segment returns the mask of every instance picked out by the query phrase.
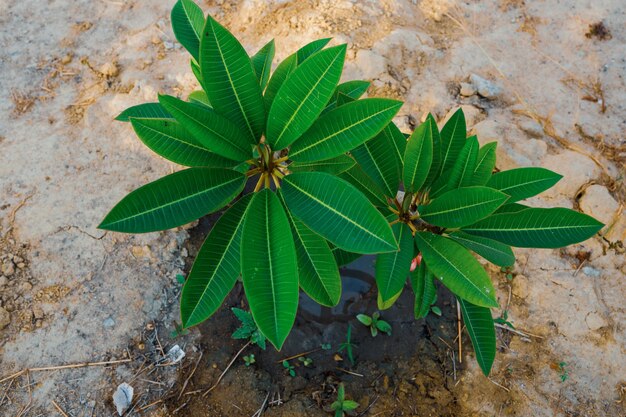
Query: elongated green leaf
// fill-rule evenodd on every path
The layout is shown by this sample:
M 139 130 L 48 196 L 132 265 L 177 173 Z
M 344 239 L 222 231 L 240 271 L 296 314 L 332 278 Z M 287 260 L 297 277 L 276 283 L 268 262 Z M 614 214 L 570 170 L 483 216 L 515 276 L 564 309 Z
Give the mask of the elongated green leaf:
M 389 123 L 401 107 L 402 102 L 394 100 L 375 98 L 368 98 L 349 103 L 334 109 L 318 119 L 305 134 L 292 145 L 290 152 L 290 158 L 295 161 L 302 162 L 328 159 L 344 153 L 354 148 L 375 136 Z
M 341 267 L 349 264 L 364 255 L 345 251 L 335 246 L 331 243 L 329 243 L 331 250 L 338 266 Z
M 176 38 L 194 58 L 198 62 L 199 56 L 200 40 L 202 36 L 202 32 L 205 22 L 204 15 L 200 7 L 191 0 L 178 0 L 172 10 L 171 15 L 172 28 Z
M 204 91 L 208 90 L 207 89 L 207 88 L 203 81 L 202 77 L 202 73 L 199 65 L 196 61 L 192 60 L 190 62 L 191 69 L 196 79 Z M 207 98 L 208 100 L 208 95 Z
M 418 319 L 426 317 L 430 311 L 431 305 L 435 302 L 437 294 L 434 282 L 434 275 L 426 267 L 425 263 L 423 261 L 411 274 L 411 281 L 415 295 L 414 314 L 416 319 Z
M 397 300 L 402 294 L 404 287 L 402 287 L 398 292 L 386 300 L 383 299 L 379 290 L 377 297 L 377 308 L 382 311 L 387 309 L 393 306 Z M 388 329 L 390 333 L 391 327 L 387 325 L 384 326 Z M 379 320 L 378 325 L 382 324 Z
M 442 146 L 441 139 L 437 124 L 433 116 L 429 113 L 427 118 L 425 122 L 430 122 L 429 124 L 431 131 L 432 140 L 433 144 L 433 157 L 431 166 L 427 178 L 424 183 L 422 187 L 428 187 L 440 176 L 442 163 Z
M 416 232 L 415 237 L 416 243 L 423 256 L 423 260 L 430 271 L 447 287 L 456 295 L 474 304 L 486 307 L 498 307 L 493 286 L 489 276 L 477 260 L 461 245 L 445 237 L 427 232 Z
M 191 92 L 188 98 L 189 102 L 200 104 L 207 107 L 212 108 L 209 101 L 208 97 L 204 91 L 202 90 Z
M 113 208 L 98 227 L 102 229 L 128 233 L 143 233 L 168 229 L 183 225 L 219 209 L 229 202 L 242 190 L 245 183 L 245 175 L 232 170 L 212 168 L 190 168 L 166 176 L 137 189 L 126 196 Z
M 432 118 L 428 118 L 425 123 L 422 123 L 413 133 L 410 137 L 405 150 L 404 158 L 403 179 L 405 191 L 413 193 L 420 191 L 428 176 L 433 160 L 433 155 Z
M 311 298 L 320 304 L 330 307 L 337 305 L 341 296 L 341 279 L 336 261 L 326 240 L 306 227 L 302 222 L 292 216 L 288 209 L 285 209 L 290 221 L 292 234 L 295 242 L 300 286 Z
M 500 172 L 493 174 L 487 184 L 488 187 L 500 190 L 510 196 L 509 204 L 511 203 L 534 196 L 550 188 L 560 180 L 562 176 L 547 169 L 536 167 L 524 167 Z
M 275 45 L 274 40 L 271 40 L 256 53 L 251 59 L 254 69 L 262 91 L 264 90 L 268 82 L 271 70 L 272 63 L 275 53 Z
M 402 166 L 402 162 L 397 153 L 392 151 L 395 145 L 393 137 L 388 133 L 388 129 L 384 128 L 378 135 L 354 149 L 351 153 L 360 165 L 369 175 L 380 188 L 384 190 L 385 194 L 390 197 L 395 197 L 398 191 Z
M 496 265 L 506 267 L 512 266 L 515 262 L 515 257 L 510 246 L 504 244 L 494 240 L 479 236 L 470 235 L 470 234 L 458 231 L 449 235 L 449 237 Z
M 493 213 L 495 214 L 506 213 L 512 213 L 531 208 L 528 206 L 517 203 L 507 203 L 502 206 L 497 210 Z
M 293 215 L 314 231 L 337 246 L 348 251 L 367 254 L 388 252 L 397 250 L 397 245 L 391 229 L 384 217 L 372 206 L 364 195 L 347 182 L 328 173 L 316 172 L 302 172 L 289 175 L 283 181 L 282 190 L 287 204 Z
M 496 163 L 496 154 L 497 142 L 491 142 L 481 147 L 479 151 L 475 169 L 471 179 L 467 185 L 476 186 L 484 186 L 490 179 Z
M 479 148 L 479 144 L 476 136 L 469 137 L 458 156 L 453 166 L 449 180 L 446 189 L 450 190 L 467 186 L 471 183 L 477 162 Z
M 188 103 L 171 96 L 159 95 L 159 101 L 196 139 L 208 149 L 224 157 L 238 161 L 243 161 L 252 157 L 252 146 L 248 136 L 233 123 L 215 112 L 209 108 Z
M 249 303 L 251 312 L 260 330 L 275 347 L 280 350 L 294 323 L 298 304 L 298 275 L 296 251 L 287 216 L 278 197 L 268 189 L 264 189 L 253 196 L 245 216 L 241 246 L 241 266 L 244 289 Z
M 335 88 L 333 95 L 326 106 L 322 114 L 326 112 L 331 110 L 337 106 L 337 101 L 339 94 L 343 94 L 351 98 L 356 99 L 360 98 L 367 90 L 370 86 L 370 82 L 366 81 L 358 80 L 354 80 L 341 83 Z
M 360 166 L 356 165 L 340 174 L 339 177 L 350 183 L 358 190 L 365 195 L 368 200 L 377 207 L 386 208 L 388 205 L 384 197 L 383 192 L 363 170 Z
M 310 56 L 321 49 L 332 39 L 327 38 L 314 41 L 301 48 L 296 52 L 284 59 L 275 70 L 271 77 L 264 95 L 265 107 L 269 110 L 278 91 L 284 82 L 291 73 Z
M 414 240 L 411 231 L 406 224 L 401 223 L 397 223 L 391 226 L 399 246 L 399 251 L 380 254 L 377 257 L 375 271 L 375 277 L 379 295 L 381 299 L 381 304 L 384 304 L 391 299 L 402 290 L 406 282 L 413 257 Z
M 565 208 L 529 208 L 518 212 L 495 214 L 474 224 L 463 228 L 465 232 L 475 235 L 487 237 L 515 247 L 544 248 L 558 248 L 583 241 L 589 238 L 599 231 L 605 225 L 590 216 Z
M 324 39 L 319 39 L 311 42 L 307 44 L 298 50 L 295 54 L 297 58 L 297 65 L 302 65 L 306 60 L 317 52 L 321 50 L 329 43 L 332 38 L 322 38 Z
M 352 168 L 356 163 L 353 158 L 352 158 L 347 155 L 341 155 L 327 160 L 312 162 L 295 162 L 288 166 L 291 172 L 309 172 L 313 171 L 320 172 L 325 172 L 333 174 L 339 174 Z
M 268 114 L 266 139 L 274 150 L 279 150 L 287 147 L 303 134 L 315 121 L 332 95 L 341 75 L 346 49 L 346 44 L 320 51 L 312 56 L 299 66 L 295 70 L 285 81 L 276 95 Z
M 449 191 L 434 200 L 429 204 L 425 206 L 419 206 L 418 211 L 424 221 L 437 226 L 451 228 L 457 228 L 469 225 L 490 215 L 507 200 L 508 196 L 502 192 L 486 187 L 467 187 Z
M 447 170 L 452 168 L 466 142 L 466 124 L 464 114 L 460 107 L 447 122 L 442 129 L 440 134 L 441 140 L 441 147 L 442 151 L 441 155 L 442 159 L 441 167 L 439 172 L 443 173 Z
M 187 328 L 201 323 L 215 313 L 235 284 L 241 270 L 240 255 L 241 234 L 244 216 L 252 195 L 248 194 L 241 199 L 225 212 L 214 225 L 197 255 L 190 273 L 183 287 L 180 304 L 183 327 Z
M 173 116 L 159 103 L 146 103 L 134 106 L 133 106 L 125 110 L 116 117 L 115 120 L 125 122 L 130 122 L 130 117 L 149 119 L 173 119 Z
M 233 35 L 210 16 L 208 16 L 203 31 L 203 36 L 200 43 L 200 57 L 199 61 L 204 88 L 215 111 L 242 128 L 250 137 L 252 142 L 256 143 L 261 136 L 265 126 L 265 109 L 261 89 L 254 71 L 251 61 L 243 47 Z
M 208 167 L 230 167 L 235 166 L 236 162 L 220 156 L 209 151 L 175 120 L 167 119 L 143 119 L 131 118 L 132 125 L 136 133 L 143 143 L 156 153 L 161 156 L 171 161 L 185 166 Z
M 489 308 L 478 306 L 459 298 L 458 300 L 460 304 L 464 322 L 470 336 L 476 357 L 478 363 L 485 376 L 488 376 L 492 367 L 496 353 L 496 339 L 494 323 Z
M 381 134 L 387 135 L 391 139 L 391 143 L 394 144 L 392 148 L 397 157 L 401 162 L 401 168 L 407 144 L 407 139 L 404 135 L 392 121 L 382 130 Z M 402 168 L 400 174 L 402 176 Z

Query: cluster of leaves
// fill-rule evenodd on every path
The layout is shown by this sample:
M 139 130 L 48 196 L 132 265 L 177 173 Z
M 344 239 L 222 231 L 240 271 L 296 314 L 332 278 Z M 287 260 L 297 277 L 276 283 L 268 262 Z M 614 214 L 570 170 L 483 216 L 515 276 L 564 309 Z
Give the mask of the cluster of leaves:
M 206 17 L 192 0 L 179 0 L 171 13 L 174 32 L 181 43 L 192 55 L 191 66 L 202 89 L 191 94 L 188 101 L 165 95 L 159 96 L 159 102 L 135 106 L 123 112 L 117 120 L 129 121 L 142 142 L 163 157 L 190 168 L 169 175 L 133 191 L 114 207 L 99 226 L 103 229 L 131 233 L 151 232 L 180 226 L 207 214 L 227 207 L 202 246 L 182 291 L 181 314 L 184 328 L 203 322 L 216 311 L 241 275 L 252 314 L 261 331 L 276 348 L 281 348 L 295 320 L 300 288 L 321 304 L 328 306 L 337 305 L 341 292 L 340 274 L 331 247 L 363 254 L 397 251 L 397 245 L 388 222 L 360 191 L 337 174 L 353 167 L 357 163 L 346 153 L 379 134 L 390 122 L 402 105 L 400 101 L 378 98 L 358 99 L 370 85 L 365 81 L 351 81 L 339 84 L 347 45 L 325 48 L 330 39 L 314 41 L 289 56 L 271 72 L 274 50 L 273 40 L 251 57 L 233 35 L 210 16 Z M 256 185 L 251 192 L 237 199 L 248 181 Z
M 241 275 L 252 316 L 245 320 L 258 325 L 257 336 L 245 329 L 240 335 L 269 341 L 280 350 L 294 323 L 300 288 L 322 305 L 333 306 L 340 300 L 341 282 L 338 267 L 365 254 L 378 254 L 376 265 L 379 309 L 389 308 L 399 296 L 409 275 L 415 294 L 415 316 L 423 318 L 434 301 L 436 279 L 449 288 L 458 298 L 480 366 L 488 374 L 495 352 L 495 334 L 490 309 L 498 306 L 493 285 L 484 269 L 470 251 L 499 266 L 511 266 L 515 260 L 511 247 L 557 248 L 587 239 L 603 226 L 587 215 L 561 208 L 532 208 L 518 203 L 553 186 L 561 176 L 543 168 L 524 168 L 494 173 L 496 143 L 480 146 L 475 135 L 468 138 L 463 114 L 460 110 L 439 130 L 432 115 L 407 138 L 391 121 L 403 103 L 391 99 L 360 98 L 370 84 L 362 80 L 339 83 L 347 45 L 326 47 L 330 39 L 316 40 L 293 53 L 271 70 L 275 48 L 272 40 L 251 57 L 232 34 L 190 0 L 179 0 L 171 13 L 175 36 L 191 54 L 191 67 L 201 87 L 185 100 L 163 94 L 158 102 L 138 105 L 124 111 L 117 119 L 130 122 L 140 139 L 151 149 L 168 160 L 189 167 L 141 187 L 122 199 L 101 222 L 102 229 L 131 233 L 146 233 L 184 225 L 209 213 L 226 208 L 200 250 L 181 294 L 181 315 L 184 328 L 198 324 L 214 314 Z M 411 273 L 411 262 L 420 252 L 424 261 Z
M 346 335 L 346 341 L 340 344 L 338 352 L 340 353 L 345 351 L 352 366 L 354 366 L 355 362 L 354 353 L 353 349 L 356 349 L 356 344 L 352 342 L 352 327 L 349 323 L 348 328 Z
M 337 392 L 337 397 L 336 401 L 331 404 L 331 408 L 335 413 L 335 417 L 344 417 L 345 413 L 356 409 L 359 404 L 352 400 L 345 400 L 345 388 L 343 384 L 339 384 Z
M 237 339 L 248 339 L 253 344 L 257 345 L 264 350 L 266 349 L 266 337 L 259 331 L 258 327 L 251 314 L 244 310 L 237 308 L 232 308 L 233 312 L 240 322 L 241 326 L 232 333 L 232 338 Z
M 370 329 L 372 337 L 376 337 L 379 331 L 391 335 L 392 328 L 390 324 L 380 318 L 380 313 L 377 311 L 370 316 L 363 314 L 359 314 L 356 316 L 357 320 Z

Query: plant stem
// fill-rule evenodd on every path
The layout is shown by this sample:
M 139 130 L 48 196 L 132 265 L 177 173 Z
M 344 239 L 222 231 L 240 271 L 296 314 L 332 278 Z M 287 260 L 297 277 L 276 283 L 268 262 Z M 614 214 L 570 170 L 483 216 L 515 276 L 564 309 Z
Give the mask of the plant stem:
M 259 168 L 254 168 L 254 169 L 247 171 L 245 175 L 247 176 L 245 177 L 250 177 L 255 175 L 261 172 L 261 169 Z
M 268 173 L 264 173 L 265 183 L 265 188 L 270 188 L 271 183 L 270 176 L 272 176 Z
M 255 187 L 254 192 L 258 192 L 263 184 L 263 182 L 267 173 L 263 172 L 265 173 L 262 173 Z
M 278 164 L 280 163 L 288 160 L 288 156 L 287 156 L 273 160 L 274 164 Z
M 276 189 L 279 189 L 280 187 L 280 183 L 278 179 L 275 174 L 271 174 L 271 177 L 276 187 Z

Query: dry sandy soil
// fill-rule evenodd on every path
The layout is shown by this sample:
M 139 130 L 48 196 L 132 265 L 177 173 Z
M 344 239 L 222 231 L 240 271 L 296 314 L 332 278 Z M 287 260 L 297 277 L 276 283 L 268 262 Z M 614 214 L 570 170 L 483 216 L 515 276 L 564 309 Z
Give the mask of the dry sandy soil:
M 112 120 L 124 107 L 156 99 L 157 92 L 184 96 L 196 88 L 186 54 L 174 39 L 168 19 L 173 1 L 62 0 L 0 2 L 0 385 L 0 415 L 114 416 L 112 393 L 120 382 L 128 382 L 135 387 L 135 403 L 127 415 L 252 415 L 269 393 L 282 395 L 262 415 L 275 416 L 327 416 L 333 388 L 340 379 L 364 416 L 429 415 L 618 416 L 626 414 L 626 291 L 624 181 L 626 154 L 626 5 L 622 0 L 534 1 L 514 0 L 457 2 L 432 0 L 332 1 L 328 0 L 202 1 L 203 8 L 229 27 L 251 53 L 274 37 L 279 60 L 310 40 L 327 36 L 349 45 L 345 79 L 363 78 L 374 81 L 368 95 L 400 98 L 406 102 L 395 121 L 408 133 L 430 111 L 441 121 L 458 106 L 464 106 L 469 124 L 481 142 L 499 141 L 499 169 L 528 165 L 547 167 L 566 176 L 557 186 L 532 204 L 572 207 L 593 215 L 607 224 L 600 236 L 563 250 L 519 250 L 512 281 L 494 269 L 492 274 L 510 321 L 528 337 L 500 330 L 498 356 L 489 380 L 480 373 L 466 338 L 463 364 L 452 364 L 456 319 L 454 311 L 414 324 L 393 323 L 402 338 L 369 340 L 358 330 L 362 362 L 353 370 L 362 377 L 330 370 L 313 374 L 302 371 L 292 382 L 271 360 L 278 354 L 255 351 L 264 361 L 249 369 L 238 359 L 218 389 L 206 397 L 178 393 L 207 389 L 243 344 L 228 338 L 235 325 L 226 308 L 198 330 L 174 338 L 180 285 L 175 276 L 185 271 L 198 242 L 198 227 L 141 235 L 104 234 L 95 227 L 114 203 L 131 190 L 178 168 L 142 147 L 129 126 Z M 173 344 L 180 344 L 187 353 L 180 365 L 153 367 Z M 5 379 L 21 369 L 101 361 L 118 363 L 79 369 L 35 370 Z M 307 335 L 307 321 L 299 320 L 297 331 L 283 353 L 297 353 L 306 346 L 292 339 Z M 392 342 L 403 346 L 397 359 L 367 353 L 394 350 Z M 392 314 L 410 322 L 410 309 L 401 301 Z M 345 320 L 340 330 L 323 336 L 344 337 Z M 321 356 L 316 358 L 318 370 L 330 365 Z M 232 296 L 227 303 L 237 305 L 241 302 Z

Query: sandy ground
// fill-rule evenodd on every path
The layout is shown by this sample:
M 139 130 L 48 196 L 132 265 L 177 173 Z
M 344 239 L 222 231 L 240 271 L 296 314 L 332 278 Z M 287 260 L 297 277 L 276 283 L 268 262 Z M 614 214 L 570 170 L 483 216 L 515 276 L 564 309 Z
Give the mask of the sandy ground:
M 626 219 L 624 181 L 626 114 L 626 4 L 620 0 L 560 2 L 512 0 L 459 3 L 433 0 L 325 1 L 206 1 L 201 5 L 234 32 L 251 53 L 275 37 L 280 60 L 311 39 L 330 36 L 349 45 L 345 80 L 359 78 L 374 80 L 368 95 L 400 98 L 406 102 L 396 120 L 404 131 L 410 131 L 430 111 L 440 120 L 461 104 L 481 143 L 499 141 L 499 169 L 528 165 L 548 167 L 566 178 L 533 204 L 579 208 L 608 224 L 602 235 L 565 250 L 519 250 L 514 280 L 498 282 L 501 304 L 516 327 L 542 338 L 513 337 L 508 345 L 501 346 L 490 382 L 481 375 L 473 359 L 459 378 L 457 402 L 470 415 L 623 415 L 626 391 L 625 260 Z M 155 100 L 158 92 L 185 96 L 196 87 L 186 54 L 175 41 L 168 21 L 172 2 L 59 0 L 8 2 L 0 0 L 0 267 L 0 378 L 25 368 L 129 358 L 156 321 L 169 332 L 177 319 L 178 274 L 185 268 L 187 229 L 142 235 L 105 234 L 95 227 L 113 204 L 130 190 L 179 168 L 155 156 L 138 141 L 129 126 L 112 120 L 127 106 Z M 35 372 L 0 384 L 0 415 L 53 415 L 55 402 L 73 415 L 113 415 L 111 395 L 117 384 L 131 378 L 135 371 L 122 364 L 110 367 Z M 160 342 L 167 348 L 176 342 L 168 337 Z M 185 347 L 193 345 L 194 332 L 185 339 Z M 176 380 L 176 368 L 166 377 Z

